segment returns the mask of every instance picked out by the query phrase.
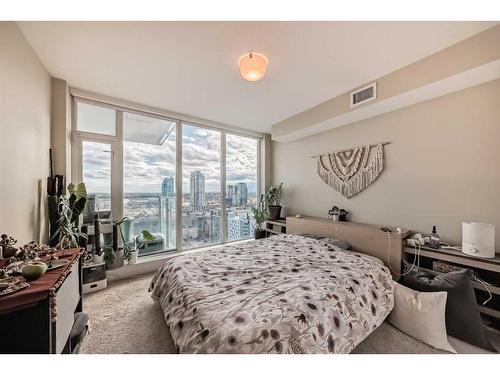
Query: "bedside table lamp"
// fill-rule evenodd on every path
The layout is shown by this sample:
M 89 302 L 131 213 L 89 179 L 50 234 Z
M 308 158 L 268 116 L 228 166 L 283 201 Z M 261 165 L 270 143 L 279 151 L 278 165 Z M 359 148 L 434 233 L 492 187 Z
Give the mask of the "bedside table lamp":
M 483 258 L 495 258 L 495 225 L 485 223 L 463 222 L 462 225 L 462 252 L 468 255 Z

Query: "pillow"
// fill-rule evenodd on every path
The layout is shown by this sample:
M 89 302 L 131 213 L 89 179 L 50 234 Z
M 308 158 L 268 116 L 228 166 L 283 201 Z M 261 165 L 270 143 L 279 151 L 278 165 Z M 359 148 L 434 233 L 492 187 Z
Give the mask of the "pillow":
M 310 234 L 302 234 L 302 236 L 315 239 L 320 240 L 327 242 L 327 243 L 345 250 L 349 250 L 351 248 L 350 244 L 344 241 L 335 238 Z
M 419 270 L 413 270 L 402 278 L 402 284 L 415 290 L 427 292 L 444 291 L 448 293 L 446 308 L 446 325 L 448 334 L 458 339 L 489 351 L 496 352 L 489 340 L 484 329 L 471 282 L 469 278 L 467 270 L 444 273 L 435 275 L 420 268 Z
M 394 307 L 388 318 L 389 322 L 397 328 L 408 335 L 434 348 L 451 352 L 456 353 L 455 349 L 450 345 L 447 339 L 445 316 L 445 312 L 447 292 L 419 292 L 408 288 L 398 283 L 395 283 L 394 296 Z

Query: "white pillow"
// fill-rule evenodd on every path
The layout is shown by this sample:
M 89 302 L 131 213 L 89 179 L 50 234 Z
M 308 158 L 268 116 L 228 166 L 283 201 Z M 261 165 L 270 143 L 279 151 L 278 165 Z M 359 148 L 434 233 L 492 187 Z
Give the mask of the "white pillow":
M 445 321 L 445 309 L 447 296 L 447 292 L 417 292 L 398 283 L 395 283 L 394 298 L 394 308 L 388 318 L 389 322 L 397 328 L 412 337 L 434 348 L 456 353 L 455 349 L 448 343 Z

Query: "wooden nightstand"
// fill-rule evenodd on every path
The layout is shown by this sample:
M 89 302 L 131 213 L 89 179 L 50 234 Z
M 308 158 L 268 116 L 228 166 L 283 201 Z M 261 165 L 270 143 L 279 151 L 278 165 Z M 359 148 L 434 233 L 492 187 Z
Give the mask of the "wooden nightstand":
M 482 304 L 488 297 L 485 287 L 478 281 L 472 281 L 479 307 L 480 312 L 492 320 L 497 329 L 500 327 L 500 256 L 498 255 L 494 258 L 480 258 L 467 255 L 458 250 L 444 248 L 434 249 L 426 247 L 422 247 L 420 251 L 420 267 L 434 272 L 434 262 L 441 262 L 462 268 L 473 270 L 484 281 L 492 285 L 487 286 L 493 297 L 484 307 Z M 412 247 L 405 247 L 404 252 L 408 262 L 412 262 L 417 251 Z
M 266 221 L 265 230 L 267 232 L 266 237 L 277 234 L 282 234 L 286 233 L 286 220 L 285 218 L 281 218 L 277 220 L 268 220 Z

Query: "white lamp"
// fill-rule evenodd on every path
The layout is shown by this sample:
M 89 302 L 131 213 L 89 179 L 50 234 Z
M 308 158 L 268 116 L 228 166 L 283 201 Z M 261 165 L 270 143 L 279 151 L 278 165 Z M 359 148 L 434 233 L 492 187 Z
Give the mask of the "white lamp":
M 468 255 L 484 258 L 495 258 L 495 225 L 485 223 L 467 222 L 462 222 L 462 252 Z

